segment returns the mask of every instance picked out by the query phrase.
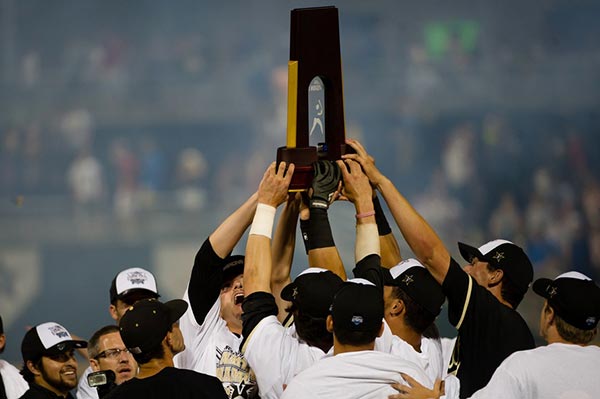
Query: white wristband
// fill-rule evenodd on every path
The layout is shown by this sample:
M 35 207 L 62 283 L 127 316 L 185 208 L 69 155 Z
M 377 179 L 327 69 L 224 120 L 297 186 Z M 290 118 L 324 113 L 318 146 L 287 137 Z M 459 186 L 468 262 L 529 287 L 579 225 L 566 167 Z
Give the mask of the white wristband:
M 271 239 L 272 232 L 273 226 L 276 210 L 276 208 L 262 203 L 259 203 L 256 210 L 250 230 L 249 234 L 261 235 Z
M 368 223 L 366 224 L 358 224 L 356 227 L 356 235 L 355 258 L 356 264 L 367 256 L 373 254 L 380 255 L 380 245 L 378 229 L 376 223 Z

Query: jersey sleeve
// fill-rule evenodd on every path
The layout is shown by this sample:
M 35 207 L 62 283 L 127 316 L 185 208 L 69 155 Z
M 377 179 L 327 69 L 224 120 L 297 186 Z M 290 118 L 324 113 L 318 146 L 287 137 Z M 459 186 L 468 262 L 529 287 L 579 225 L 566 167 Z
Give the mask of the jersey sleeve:
M 497 398 L 518 399 L 533 397 L 532 392 L 529 392 L 523 385 L 520 378 L 527 375 L 527 370 L 522 369 L 515 353 L 507 358 L 496 370 L 487 385 L 474 393 L 470 399 L 493 399 Z
M 473 292 L 477 285 L 473 278 L 466 273 L 458 264 L 455 260 L 451 258 L 448 272 L 442 284 L 442 289 L 448 300 L 448 314 L 450 323 L 458 329 L 459 329 L 466 316 Z
M 218 298 L 223 280 L 223 273 L 222 268 L 224 260 L 216 254 L 208 238 L 207 238 L 195 256 L 194 263 L 188 287 L 188 294 L 189 304 L 198 325 L 203 324 L 206 316 L 213 305 Z
M 243 337 L 240 348 L 243 353 L 247 342 L 258 324 L 267 317 L 272 316 L 277 316 L 278 312 L 278 308 L 273 295 L 266 292 L 255 292 L 245 298 L 242 304 L 242 335 Z
M 375 284 L 378 288 L 383 289 L 384 284 L 383 269 L 381 265 L 381 260 L 380 256 L 375 254 L 371 254 L 362 259 L 357 263 L 355 268 L 353 269 L 353 273 L 356 278 L 363 278 Z

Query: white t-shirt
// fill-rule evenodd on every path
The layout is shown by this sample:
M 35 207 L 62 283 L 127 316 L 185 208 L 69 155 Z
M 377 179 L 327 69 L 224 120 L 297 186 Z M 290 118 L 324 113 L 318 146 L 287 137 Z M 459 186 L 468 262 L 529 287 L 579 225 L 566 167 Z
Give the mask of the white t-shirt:
M 89 365 L 84 371 L 78 382 L 76 397 L 78 399 L 99 399 L 98 393 L 96 388 L 90 387 L 87 381 L 87 376 L 94 371 Z
M 274 399 L 280 397 L 284 388 L 297 374 L 313 365 L 326 355 L 320 348 L 311 346 L 299 339 L 293 327 L 287 328 L 282 325 L 275 316 L 268 316 L 261 320 L 252 331 L 245 343 L 243 350 L 246 359 L 256 374 L 260 393 L 262 399 Z
M 202 325 L 198 325 L 190 305 L 178 323 L 184 338 L 186 349 L 181 353 L 175 356 L 174 361 L 176 367 L 188 369 L 217 377 L 223 384 L 225 391 L 230 398 L 244 397 L 249 398 L 256 396 L 256 379 L 243 355 L 239 350 L 241 338 L 229 330 L 224 319 L 220 315 L 220 302 L 218 298 L 207 315 Z M 187 289 L 183 299 L 189 302 Z M 255 393 L 249 394 L 249 389 Z
M 487 386 L 476 392 L 471 398 L 476 399 L 490 398 L 517 399 L 590 399 L 600 397 L 600 347 L 594 346 L 582 346 L 571 344 L 556 343 L 529 350 L 514 353 L 504 360 L 493 375 Z
M 386 398 L 390 395 L 399 393 L 391 387 L 392 383 L 399 382 L 406 384 L 399 373 L 402 372 L 409 375 L 426 387 L 432 388 L 433 383 L 418 365 L 396 356 L 387 353 L 376 351 L 359 351 L 343 353 L 324 358 L 311 367 L 297 375 L 286 388 L 280 399 L 311 399 L 332 398 L 357 399 Z
M 421 342 L 421 352 L 417 352 L 410 344 L 393 334 L 386 321 L 384 319 L 384 331 L 382 335 L 375 340 L 375 350 L 391 354 L 409 361 L 419 366 L 425 373 L 432 382 L 438 379 L 444 379 L 445 383 L 446 398 L 458 397 L 460 386 L 459 380 L 453 375 L 447 375 L 447 365 L 444 361 L 442 342 L 439 340 L 422 337 Z
M 18 369 L 11 364 L 3 360 L 0 360 L 0 376 L 2 379 L 7 396 L 8 399 L 16 399 L 22 396 L 29 388 L 29 386 L 20 373 Z

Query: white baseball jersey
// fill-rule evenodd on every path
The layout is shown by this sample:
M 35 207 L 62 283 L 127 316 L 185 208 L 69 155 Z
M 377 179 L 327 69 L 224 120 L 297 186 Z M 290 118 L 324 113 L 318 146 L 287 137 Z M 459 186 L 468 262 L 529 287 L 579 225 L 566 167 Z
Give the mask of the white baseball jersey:
M 96 388 L 90 387 L 87 381 L 87 376 L 94 371 L 89 365 L 84 371 L 78 382 L 76 397 L 78 399 L 99 399 L 98 393 Z
M 582 346 L 571 344 L 556 343 L 529 350 L 514 353 L 504 360 L 494 373 L 487 386 L 474 393 L 471 398 L 476 399 L 490 398 L 517 399 L 590 399 L 600 397 L 600 347 L 594 346 Z
M 3 360 L 0 360 L 0 377 L 2 379 L 7 397 L 7 399 L 16 399 L 20 397 L 29 389 L 29 385 L 23 378 L 19 372 L 19 370 L 11 364 Z
M 228 329 L 225 321 L 220 315 L 220 302 L 218 298 L 207 315 L 202 325 L 198 325 L 190 306 L 179 322 L 179 326 L 184 338 L 186 349 L 181 353 L 175 356 L 174 361 L 176 367 L 188 369 L 214 376 L 221 380 L 225 390 L 230 398 L 243 397 L 250 397 L 254 395 L 248 395 L 248 390 L 256 390 L 256 380 L 246 360 L 239 350 L 241 338 Z M 183 299 L 189 302 L 187 289 Z
M 321 349 L 311 346 L 299 339 L 293 327 L 287 328 L 282 325 L 275 316 L 268 316 L 261 320 L 252 331 L 245 343 L 243 350 L 246 359 L 256 374 L 260 394 L 262 399 L 275 399 L 280 397 L 284 388 L 297 374 L 313 365 L 326 355 Z
M 444 357 L 442 351 L 442 344 L 439 340 L 422 337 L 421 342 L 421 352 L 417 352 L 412 346 L 398 336 L 394 335 L 384 319 L 384 331 L 381 337 L 378 337 L 375 342 L 375 350 L 391 354 L 407 360 L 419 366 L 425 373 L 432 382 L 438 379 L 444 379 L 445 383 L 446 398 L 458 397 L 460 386 L 460 382 L 455 376 L 447 374 L 447 364 L 444 363 Z
M 386 398 L 390 395 L 398 393 L 390 385 L 397 382 L 406 384 L 402 378 L 400 372 L 410 375 L 426 387 L 432 388 L 433 383 L 418 365 L 391 354 L 377 351 L 358 351 L 344 353 L 324 358 L 311 367 L 297 375 L 288 386 L 281 397 L 283 399 L 322 399 L 326 398 L 363 399 Z

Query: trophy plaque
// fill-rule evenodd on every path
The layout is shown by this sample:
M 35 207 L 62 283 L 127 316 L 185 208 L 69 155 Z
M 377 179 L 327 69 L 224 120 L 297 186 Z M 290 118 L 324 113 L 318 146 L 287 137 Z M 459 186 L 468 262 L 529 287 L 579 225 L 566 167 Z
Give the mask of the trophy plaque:
M 286 146 L 277 149 L 277 162 L 295 163 L 295 170 L 289 191 L 306 191 L 311 185 L 313 174 L 313 163 L 320 159 L 337 160 L 346 152 L 341 59 L 339 32 L 338 9 L 331 6 L 325 7 L 295 9 L 291 11 L 290 46 L 290 59 L 288 63 L 288 98 L 287 121 L 287 139 Z

